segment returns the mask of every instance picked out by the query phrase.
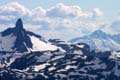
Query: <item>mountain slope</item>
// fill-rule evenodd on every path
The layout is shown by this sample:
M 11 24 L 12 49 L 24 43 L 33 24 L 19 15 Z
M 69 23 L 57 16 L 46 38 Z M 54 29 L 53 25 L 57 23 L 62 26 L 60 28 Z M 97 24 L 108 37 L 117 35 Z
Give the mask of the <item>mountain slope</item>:
M 44 38 L 39 35 L 33 33 L 29 31 L 26 31 L 23 27 L 22 20 L 18 19 L 17 23 L 15 28 L 10 28 L 0 33 L 0 80 L 119 80 L 120 78 L 120 51 L 113 51 L 99 52 L 95 50 L 90 50 L 90 46 L 84 43 L 73 43 L 62 41 L 58 39 L 50 39 L 49 42 L 45 41 Z M 95 32 L 89 36 L 87 36 L 80 38 L 80 42 L 85 41 L 89 43 L 92 42 L 91 45 L 97 47 L 96 46 L 102 50 L 105 48 L 110 48 L 111 45 L 112 49 L 116 46 L 115 49 L 119 46 L 117 41 L 118 39 L 117 34 L 115 38 L 109 35 L 104 33 L 101 31 L 97 31 Z M 60 50 L 59 50 L 60 48 L 64 50 L 66 51 L 64 52 Z M 115 45 L 113 47 L 111 43 Z M 30 50 L 32 51 L 28 52 L 26 52 Z M 3 52 L 5 51 L 9 51 L 7 52 Z M 13 52 L 9 52 L 10 51 L 14 51 Z M 19 53 L 17 52 L 21 52 L 21 54 Z M 105 47 L 100 47 L 103 46 Z
M 30 54 L 23 55 L 22 57 L 18 58 L 11 64 L 10 68 L 14 70 L 14 69 L 22 71 L 24 71 L 30 74 L 27 74 L 25 75 L 36 74 L 31 76 L 31 78 L 37 78 L 35 75 L 41 75 L 44 76 L 45 79 L 43 79 L 39 78 L 41 80 L 103 80 L 101 79 L 109 80 L 119 80 L 120 78 L 120 69 L 119 71 L 120 63 L 120 56 L 113 56 L 114 53 L 109 52 L 110 55 L 105 56 L 107 57 L 89 56 L 85 55 L 86 53 L 89 54 L 91 53 L 89 51 L 85 52 L 84 52 L 80 50 L 78 51 L 66 53 L 56 51 L 50 52 L 47 51 L 43 52 L 39 52 L 42 54 L 36 54 L 38 53 L 34 52 Z M 106 51 L 105 53 L 96 53 L 96 55 L 99 54 L 107 55 Z M 119 52 L 114 52 L 117 54 L 119 54 Z M 32 79 L 27 79 L 30 80 Z M 111 79 L 110 78 L 111 76 Z
M 16 26 L 13 28 L 9 28 L 6 30 L 0 33 L 0 51 L 11 51 L 26 52 L 30 50 L 33 51 L 38 51 L 51 50 L 55 50 L 59 47 L 57 47 L 53 45 L 52 45 L 46 41 L 45 42 L 44 38 L 39 35 L 33 33 L 29 31 L 27 31 L 23 28 L 23 24 L 21 19 L 18 19 L 16 23 Z
M 75 43 L 73 42 L 78 43 L 85 43 L 89 45 L 91 49 L 95 50 L 94 49 L 101 51 L 116 51 L 120 50 L 120 38 L 119 37 L 120 35 L 111 35 L 107 34 L 104 32 L 100 30 L 98 30 L 94 32 L 90 35 L 76 38 L 71 40 L 70 42 L 71 42 Z

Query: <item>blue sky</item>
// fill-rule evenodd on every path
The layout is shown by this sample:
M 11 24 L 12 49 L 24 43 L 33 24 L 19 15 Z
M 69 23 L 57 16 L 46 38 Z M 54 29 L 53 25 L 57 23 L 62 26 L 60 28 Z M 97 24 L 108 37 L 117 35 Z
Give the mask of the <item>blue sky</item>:
M 67 40 L 78 36 L 89 34 L 94 31 L 98 29 L 101 29 L 108 33 L 115 33 L 120 31 L 120 30 L 118 27 L 120 24 L 119 25 L 119 20 L 118 18 L 120 14 L 120 5 L 119 7 L 120 0 L 0 0 L 0 4 L 1 8 L 0 9 L 1 10 L 0 12 L 1 30 L 7 28 L 8 24 L 11 25 L 9 24 L 15 23 L 16 19 L 19 17 L 23 18 L 26 28 L 30 30 L 33 29 L 33 31 L 44 36 L 48 38 L 62 38 Z M 61 12 L 62 10 L 63 12 L 63 13 Z M 12 3 L 14 4 L 9 4 Z M 68 11 L 66 10 L 69 9 Z M 90 28 L 91 30 L 88 29 Z

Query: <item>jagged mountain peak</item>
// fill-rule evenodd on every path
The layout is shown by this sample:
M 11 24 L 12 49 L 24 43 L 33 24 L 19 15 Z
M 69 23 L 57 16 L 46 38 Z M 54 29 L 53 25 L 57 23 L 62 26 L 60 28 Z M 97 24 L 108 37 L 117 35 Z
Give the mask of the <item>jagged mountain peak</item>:
M 15 26 L 16 27 L 10 28 L 9 28 L 5 30 L 0 33 L 2 36 L 6 36 L 10 34 L 14 34 L 16 36 L 23 36 L 24 35 L 26 31 L 23 26 L 23 23 L 21 18 L 19 18 L 16 23 Z
M 44 39 L 42 36 L 36 34 L 26 30 L 27 29 L 24 29 L 22 20 L 23 19 L 19 18 L 16 23 L 14 28 L 9 28 L 0 33 L 0 43 L 1 41 L 0 46 L 0 51 L 15 51 L 22 52 L 26 52 L 30 50 L 35 51 L 41 51 L 50 50 L 54 50 L 58 49 L 58 47 L 50 44 L 45 40 Z
M 16 24 L 15 28 L 19 30 L 23 30 L 23 23 L 21 18 L 19 18 L 16 23 Z
M 14 31 L 14 34 L 18 37 L 25 37 L 27 34 L 26 30 L 24 29 L 22 20 L 23 19 L 19 18 L 16 23 L 14 29 L 13 27 Z

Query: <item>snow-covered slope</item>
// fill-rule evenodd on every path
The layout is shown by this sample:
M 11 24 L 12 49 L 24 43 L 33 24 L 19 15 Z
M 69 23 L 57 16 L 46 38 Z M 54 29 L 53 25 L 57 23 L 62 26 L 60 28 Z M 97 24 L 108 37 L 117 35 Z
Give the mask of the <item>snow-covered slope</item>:
M 49 44 L 51 43 L 47 43 L 43 41 L 42 41 L 38 38 L 37 38 L 34 36 L 30 36 L 32 44 L 33 44 L 33 46 L 32 50 L 35 51 L 41 51 L 52 50 L 56 50 L 58 48 L 56 46 Z
M 111 35 L 107 34 L 104 32 L 100 30 L 98 30 L 94 32 L 90 35 L 77 38 L 71 40 L 71 42 L 75 43 L 73 42 L 78 43 L 85 43 L 89 45 L 91 49 L 97 50 L 100 51 L 119 51 L 120 49 L 120 45 L 119 40 L 120 42 L 119 35 Z
M 11 34 L 7 36 L 2 37 L 4 36 L 0 35 L 0 51 L 12 51 L 13 44 L 15 44 L 16 37 L 12 34 Z
M 13 28 L 9 28 L 6 30 L 0 33 L 0 51 L 11 51 L 26 52 L 30 50 L 33 51 L 41 51 L 52 50 L 56 50 L 59 48 L 56 46 L 51 44 L 44 40 L 44 38 L 39 35 L 33 33 L 29 31 L 27 31 L 23 28 L 23 24 L 21 19 L 18 19 L 16 23 L 16 26 Z

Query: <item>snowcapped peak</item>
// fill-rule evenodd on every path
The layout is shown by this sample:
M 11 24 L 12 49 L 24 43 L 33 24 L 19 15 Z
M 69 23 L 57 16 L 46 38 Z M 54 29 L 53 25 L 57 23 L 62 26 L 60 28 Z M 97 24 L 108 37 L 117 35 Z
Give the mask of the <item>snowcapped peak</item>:
M 97 30 L 95 31 L 90 35 L 91 37 L 102 38 L 108 38 L 110 35 L 106 33 L 101 30 Z
M 97 30 L 93 32 L 92 35 L 98 35 L 103 34 L 104 35 L 106 33 L 101 30 Z
M 102 30 L 97 30 L 93 32 L 99 34 L 104 33 Z

